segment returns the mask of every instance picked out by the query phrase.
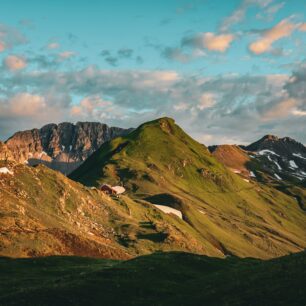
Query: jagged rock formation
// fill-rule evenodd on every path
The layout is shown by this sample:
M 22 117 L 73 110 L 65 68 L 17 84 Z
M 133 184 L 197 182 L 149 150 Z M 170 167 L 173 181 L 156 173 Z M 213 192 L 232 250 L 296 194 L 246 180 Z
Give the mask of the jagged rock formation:
M 40 129 L 33 129 L 16 133 L 6 141 L 7 147 L 16 161 L 22 163 L 27 163 L 31 165 L 42 163 L 51 168 L 60 171 L 65 174 L 68 174 L 79 166 L 83 161 L 100 147 L 103 143 L 121 135 L 124 135 L 130 131 L 129 129 L 124 129 L 116 127 L 110 127 L 105 124 L 94 122 L 79 122 L 75 124 L 66 122 L 58 124 L 50 124 L 46 125 Z
M 12 153 L 8 148 L 6 144 L 0 141 L 0 160 L 14 160 L 13 154 Z

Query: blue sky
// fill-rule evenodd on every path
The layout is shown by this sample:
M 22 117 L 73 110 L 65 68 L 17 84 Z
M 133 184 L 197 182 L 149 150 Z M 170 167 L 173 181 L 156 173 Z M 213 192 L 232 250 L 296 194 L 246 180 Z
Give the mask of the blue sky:
M 48 1 L 19 1 L 2 2 L 0 14 L 0 60 L 1 64 L 0 109 L 0 139 L 5 139 L 17 130 L 38 127 L 49 122 L 72 121 L 100 121 L 113 125 L 128 127 L 164 115 L 171 116 L 197 139 L 208 144 L 226 142 L 236 142 L 247 143 L 267 133 L 294 137 L 306 144 L 306 137 L 297 126 L 306 127 L 305 77 L 306 17 L 306 2 L 299 0 L 218 0 L 166 0 L 144 1 L 139 0 L 87 1 L 58 0 Z

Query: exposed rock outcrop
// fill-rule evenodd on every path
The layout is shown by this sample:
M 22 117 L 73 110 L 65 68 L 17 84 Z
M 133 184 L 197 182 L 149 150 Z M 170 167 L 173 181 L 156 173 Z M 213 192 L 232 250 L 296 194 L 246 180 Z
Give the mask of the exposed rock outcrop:
M 21 131 L 16 133 L 6 141 L 6 146 L 15 160 L 21 163 L 27 163 L 31 165 L 42 163 L 53 169 L 58 170 L 65 174 L 68 174 L 78 167 L 84 160 L 94 152 L 105 142 L 117 137 L 128 133 L 131 129 L 124 129 L 116 127 L 110 127 L 105 124 L 94 122 L 79 122 L 75 124 L 65 122 L 58 124 L 49 124 L 44 126 L 40 129 L 34 129 L 25 131 Z

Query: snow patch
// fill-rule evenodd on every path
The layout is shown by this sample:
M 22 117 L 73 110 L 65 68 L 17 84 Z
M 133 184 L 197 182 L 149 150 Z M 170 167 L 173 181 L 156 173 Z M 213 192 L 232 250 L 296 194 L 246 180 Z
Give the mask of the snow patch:
M 289 163 L 291 167 L 292 168 L 293 168 L 297 169 L 298 167 L 295 162 L 294 160 L 290 160 Z
M 267 155 L 271 154 L 277 156 L 281 156 L 272 151 L 267 149 L 264 150 L 262 150 L 257 153 L 260 155 Z
M 125 188 L 121 186 L 112 186 L 114 187 L 110 187 L 116 192 L 117 195 L 121 194 L 125 192 Z
M 250 171 L 250 177 L 254 177 L 255 179 L 256 176 L 253 171 Z
M 69 146 L 69 151 L 73 150 L 72 149 L 72 145 Z
M 167 214 L 173 214 L 177 216 L 181 219 L 183 219 L 182 216 L 182 212 L 178 210 L 171 207 L 162 205 L 158 205 L 154 204 L 154 206 L 162 211 Z
M 282 179 L 279 175 L 275 173 L 274 175 L 278 180 L 282 180 Z
M 60 146 L 62 147 L 62 151 L 66 150 L 65 149 L 65 146 L 64 145 Z
M 3 174 L 8 174 L 13 175 L 13 172 L 11 171 L 6 167 L 2 167 L 1 169 L 0 167 L 0 173 Z
M 300 153 L 292 153 L 293 156 L 304 159 L 306 160 L 305 156 L 304 158 Z
M 282 170 L 281 166 L 277 163 L 279 162 L 274 161 L 274 162 L 278 168 L 278 170 Z

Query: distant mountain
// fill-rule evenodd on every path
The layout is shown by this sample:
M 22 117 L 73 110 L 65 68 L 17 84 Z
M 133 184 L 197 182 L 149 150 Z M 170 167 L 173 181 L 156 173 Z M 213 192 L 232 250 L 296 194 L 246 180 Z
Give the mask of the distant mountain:
M 289 137 L 279 138 L 273 135 L 267 135 L 259 140 L 243 148 L 248 151 L 253 151 L 257 152 L 263 150 L 272 150 L 276 153 L 284 157 L 296 157 L 300 155 L 306 159 L 306 148 L 304 145 Z
M 75 124 L 65 122 L 58 124 L 49 124 L 39 129 L 34 129 L 25 131 L 17 132 L 5 142 L 8 148 L 17 162 L 35 165 L 39 163 L 43 163 L 53 169 L 58 170 L 65 174 L 69 174 L 73 170 L 77 168 L 83 161 L 100 147 L 102 143 L 120 135 L 124 135 L 132 130 L 115 127 L 110 127 L 105 124 L 94 122 L 79 122 Z
M 177 209 L 182 213 L 183 219 L 182 224 L 189 224 L 197 233 L 197 237 L 202 241 L 202 245 L 208 254 L 213 256 L 234 254 L 243 257 L 247 256 L 265 258 L 278 256 L 304 249 L 306 245 L 306 215 L 300 208 L 295 198 L 286 195 L 273 188 L 242 177 L 230 171 L 213 157 L 206 147 L 192 139 L 170 118 L 162 118 L 144 124 L 128 135 L 115 139 L 103 145 L 94 153 L 77 169 L 69 177 L 88 186 L 98 186 L 103 183 L 116 184 L 122 184 L 127 190 L 129 196 L 135 201 L 149 205 L 155 205 Z M 231 150 L 242 159 L 247 160 L 249 156 L 238 147 Z M 133 242 L 127 241 L 128 245 Z
M 255 180 L 265 184 L 272 184 L 288 194 L 293 195 L 297 198 L 302 208 L 306 210 L 306 147 L 302 144 L 289 137 L 279 138 L 273 135 L 267 135 L 259 140 L 247 146 L 243 146 L 239 147 L 234 145 L 225 145 L 210 147 L 212 154 L 221 162 L 237 174 L 249 179 Z

